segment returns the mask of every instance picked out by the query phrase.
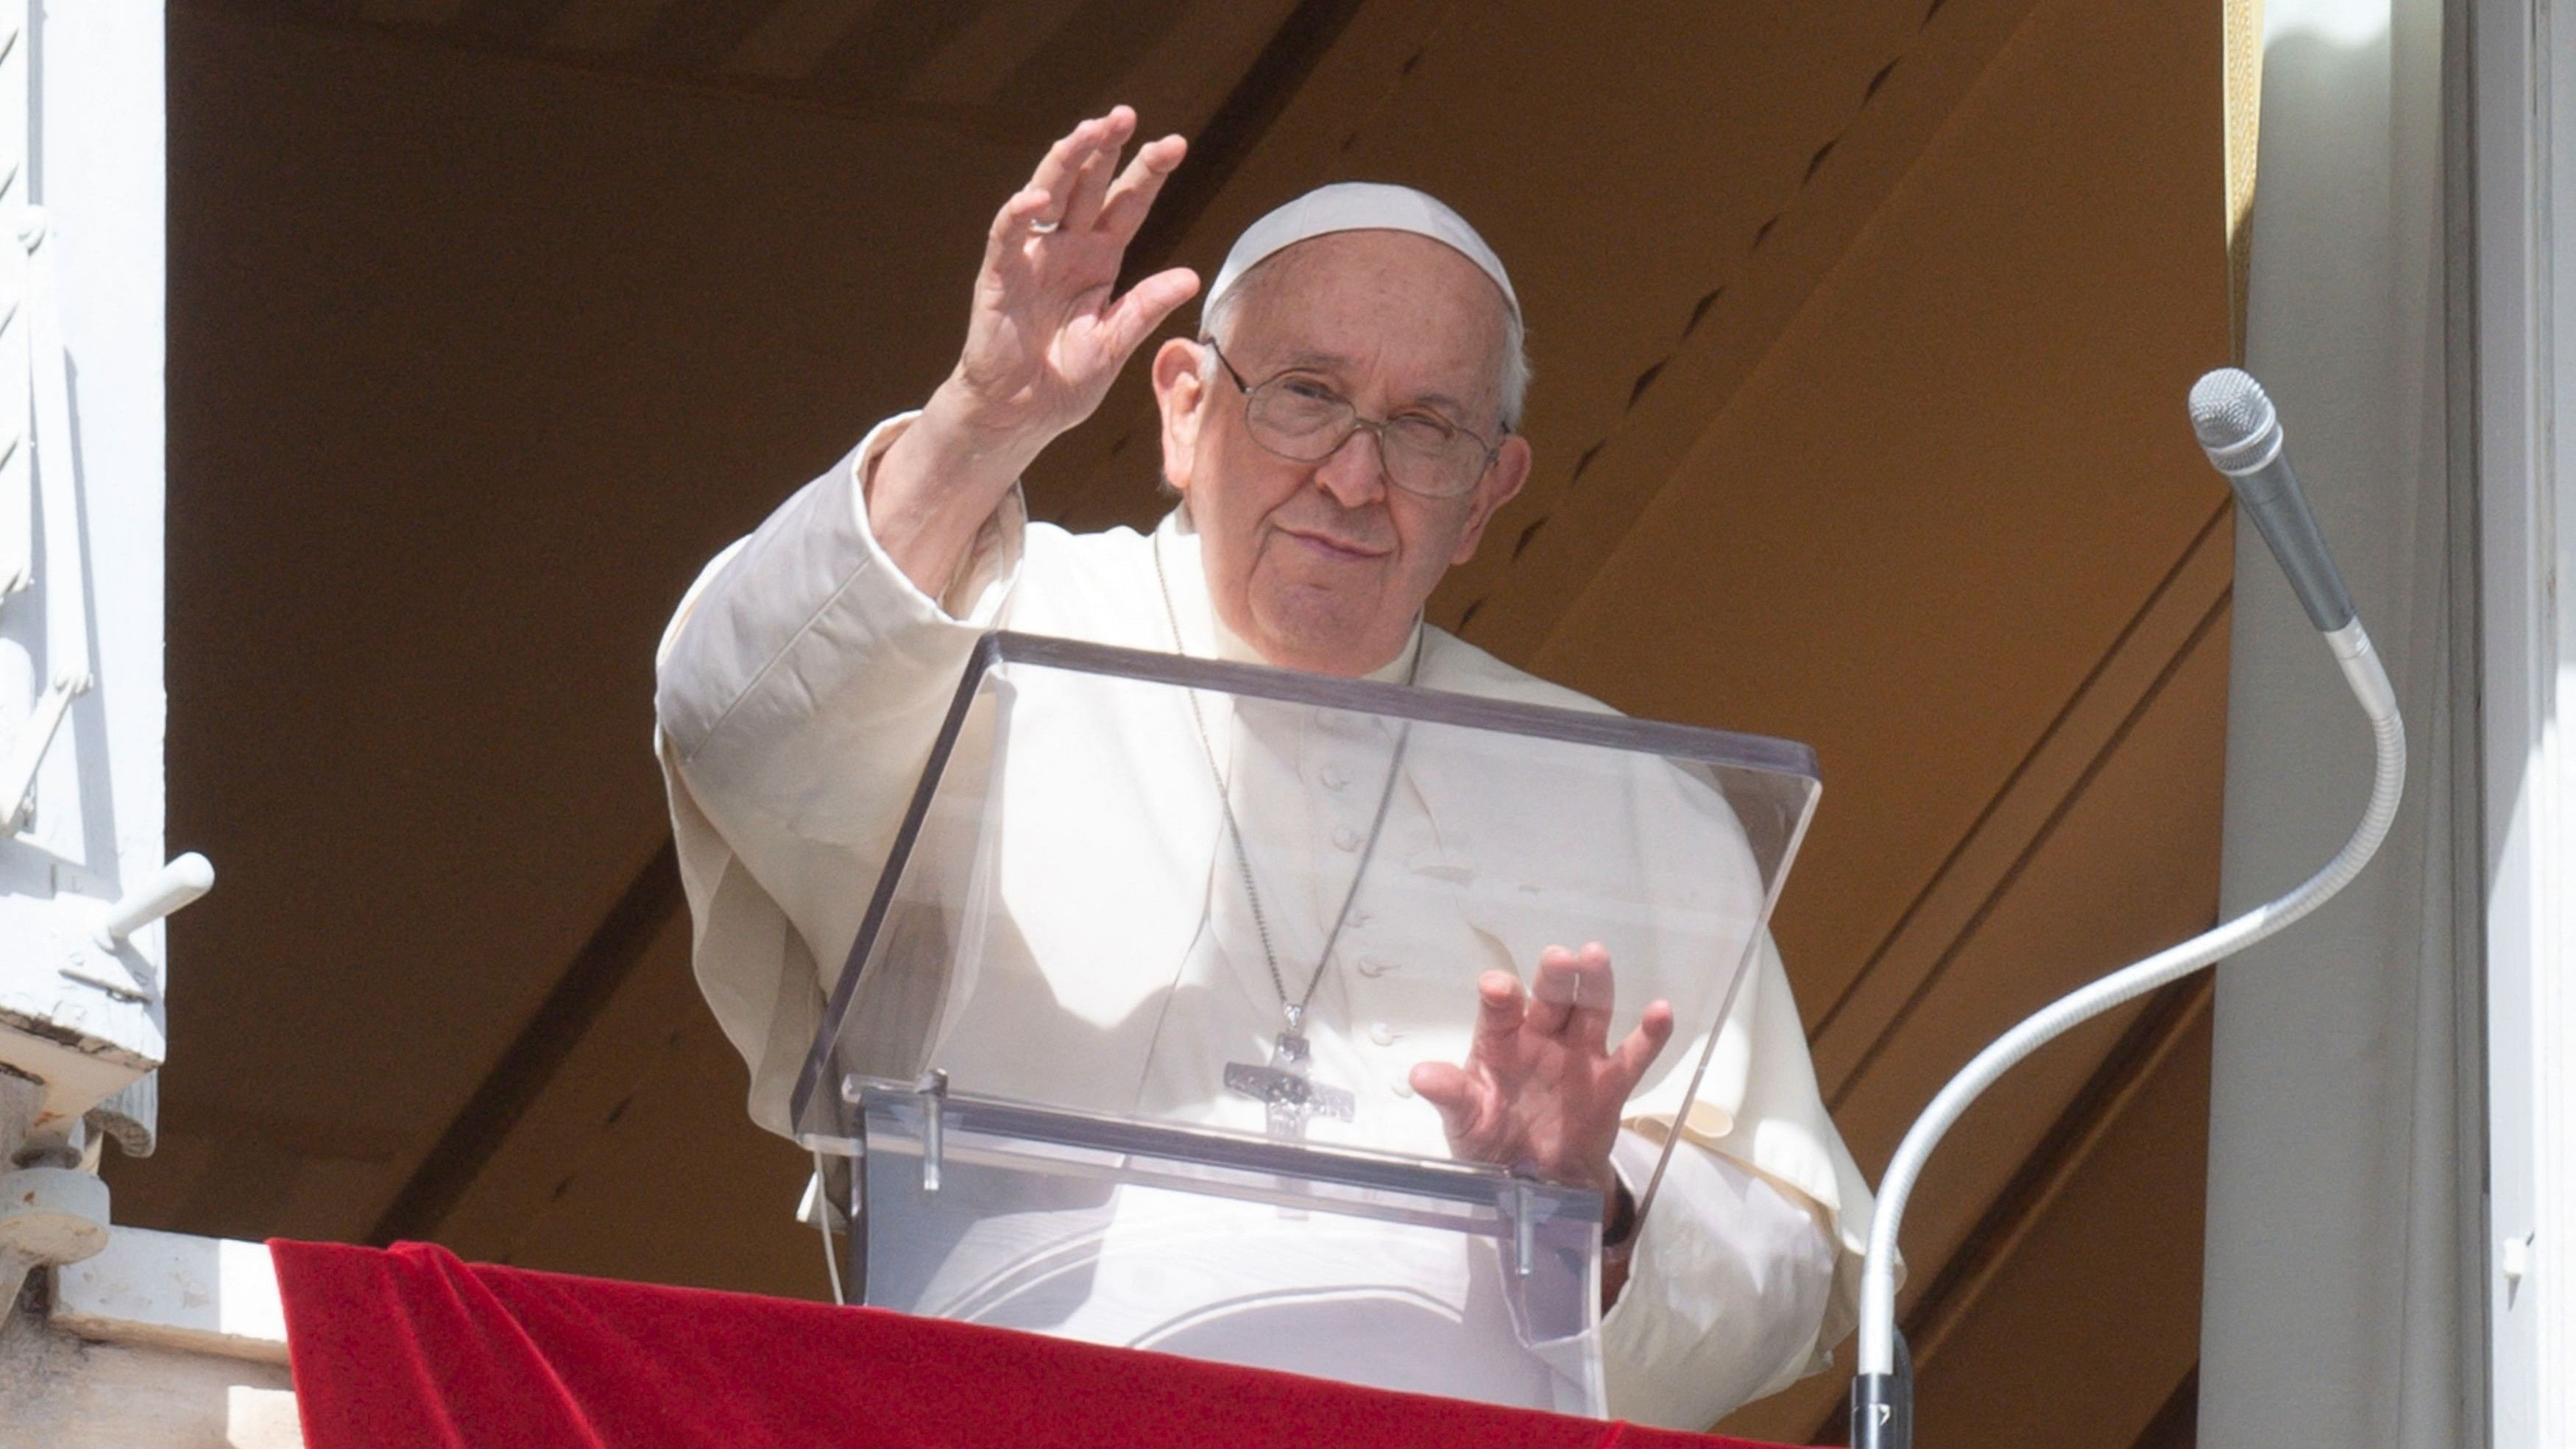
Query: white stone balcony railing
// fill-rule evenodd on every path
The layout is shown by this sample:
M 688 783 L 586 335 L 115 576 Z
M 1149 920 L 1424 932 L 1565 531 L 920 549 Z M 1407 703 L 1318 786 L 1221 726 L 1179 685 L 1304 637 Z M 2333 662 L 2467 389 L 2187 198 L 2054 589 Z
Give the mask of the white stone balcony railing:
M 0 1328 L 0 1449 L 292 1449 L 303 1444 L 288 1370 L 283 1314 L 268 1251 L 261 1245 L 119 1227 L 100 1254 L 58 1270 L 50 1312 L 15 1311 Z

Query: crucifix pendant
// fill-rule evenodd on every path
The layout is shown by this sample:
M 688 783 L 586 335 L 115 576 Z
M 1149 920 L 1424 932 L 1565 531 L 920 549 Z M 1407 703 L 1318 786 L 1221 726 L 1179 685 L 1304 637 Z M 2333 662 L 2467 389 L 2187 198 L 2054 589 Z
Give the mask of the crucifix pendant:
M 1276 1036 L 1271 1061 L 1267 1066 L 1228 1062 L 1223 1070 L 1226 1090 L 1262 1102 L 1266 1107 L 1268 1133 L 1275 1138 L 1296 1140 L 1304 1138 L 1307 1121 L 1317 1117 L 1349 1122 L 1355 1115 L 1355 1097 L 1349 1091 L 1313 1083 L 1309 1075 L 1309 1042 L 1294 1026 Z

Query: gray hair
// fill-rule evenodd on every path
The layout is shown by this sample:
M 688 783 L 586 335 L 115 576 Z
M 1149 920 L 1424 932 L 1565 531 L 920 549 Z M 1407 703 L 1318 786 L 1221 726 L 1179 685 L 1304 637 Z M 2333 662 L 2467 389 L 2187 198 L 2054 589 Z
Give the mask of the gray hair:
M 1503 308 L 1503 335 L 1497 378 L 1501 426 L 1506 434 L 1518 432 L 1532 375 L 1526 348 L 1526 329 L 1517 309 L 1507 304 Z M 1266 260 L 1245 273 L 1221 295 L 1204 307 L 1199 332 L 1201 341 L 1230 342 L 1231 324 L 1245 296 L 1266 285 L 1271 268 Z M 1202 377 L 1212 382 L 1216 368 L 1213 352 L 1201 360 Z

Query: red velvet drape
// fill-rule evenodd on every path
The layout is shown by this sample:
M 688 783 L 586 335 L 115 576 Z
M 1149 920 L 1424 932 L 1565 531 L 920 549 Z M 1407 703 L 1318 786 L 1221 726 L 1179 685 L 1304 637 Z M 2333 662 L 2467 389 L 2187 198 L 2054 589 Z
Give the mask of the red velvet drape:
M 459 1446 L 559 1449 L 702 1446 L 712 1449 L 1122 1449 L 1217 1445 L 1232 1449 L 1708 1449 L 1731 1441 L 1366 1389 L 1317 1380 L 878 1311 L 464 1264 L 438 1246 L 407 1244 L 388 1250 L 278 1241 L 270 1244 L 285 1304 L 296 1391 L 310 1449 L 399 1449 Z

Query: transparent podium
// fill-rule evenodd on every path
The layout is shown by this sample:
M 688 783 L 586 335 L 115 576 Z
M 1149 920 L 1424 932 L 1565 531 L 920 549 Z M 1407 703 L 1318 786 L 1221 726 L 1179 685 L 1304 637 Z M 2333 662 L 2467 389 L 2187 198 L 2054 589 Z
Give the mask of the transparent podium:
M 792 1102 L 801 1141 L 850 1160 L 850 1276 L 868 1305 L 1401 1389 L 1580 1414 L 1602 1414 L 1603 1192 L 1544 1178 L 1519 1152 L 1571 1132 L 1558 1160 L 1616 1158 L 1639 1228 L 1656 1214 L 1668 1154 L 1726 1131 L 1727 1021 L 1819 792 L 1812 752 L 1788 742 L 1571 709 L 1543 685 L 1503 699 L 996 632 L 975 649 L 892 835 L 853 845 L 883 862 Z M 1619 1106 L 1555 1115 L 1556 1082 L 1628 1040 L 1655 1001 L 1671 1005 L 1672 1036 Z M 1483 1116 L 1451 1127 L 1424 1094 L 1458 1100 Z M 1609 967 L 1550 956 L 1595 942 Z M 1526 983 L 1519 1005 L 1496 972 Z

